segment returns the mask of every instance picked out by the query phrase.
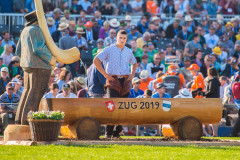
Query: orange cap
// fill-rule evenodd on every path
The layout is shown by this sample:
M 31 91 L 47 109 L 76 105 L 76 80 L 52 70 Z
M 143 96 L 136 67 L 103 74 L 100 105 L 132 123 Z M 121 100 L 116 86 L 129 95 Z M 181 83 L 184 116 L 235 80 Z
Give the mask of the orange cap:
M 193 63 L 190 67 L 186 68 L 189 70 L 199 70 L 200 68 L 197 64 Z
M 169 65 L 168 67 L 168 71 L 170 69 L 176 69 L 176 66 L 174 65 Z
M 85 27 L 92 27 L 92 22 L 91 21 L 87 21 L 85 25 Z

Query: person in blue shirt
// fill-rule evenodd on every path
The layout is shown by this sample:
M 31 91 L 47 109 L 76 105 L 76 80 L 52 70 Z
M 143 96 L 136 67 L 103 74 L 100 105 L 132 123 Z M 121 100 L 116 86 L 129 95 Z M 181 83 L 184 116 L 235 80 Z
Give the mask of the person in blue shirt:
M 144 91 L 140 89 L 139 90 L 140 83 L 140 79 L 136 77 L 135 76 L 132 80 L 132 83 L 133 87 L 130 91 L 129 96 L 129 98 L 135 98 L 139 96 L 144 94 Z
M 166 88 L 167 86 L 163 83 L 158 83 L 156 87 L 157 88 L 157 92 L 152 95 L 152 98 L 171 98 L 171 95 L 167 93 L 164 92 L 166 92 Z

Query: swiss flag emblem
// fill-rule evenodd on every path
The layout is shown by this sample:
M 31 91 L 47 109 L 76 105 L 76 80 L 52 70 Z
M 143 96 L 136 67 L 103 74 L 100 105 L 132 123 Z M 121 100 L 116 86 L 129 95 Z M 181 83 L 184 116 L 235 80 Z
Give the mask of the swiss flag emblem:
M 109 112 L 113 112 L 115 110 L 115 106 L 113 101 L 107 101 L 109 102 L 105 102 L 107 109 Z

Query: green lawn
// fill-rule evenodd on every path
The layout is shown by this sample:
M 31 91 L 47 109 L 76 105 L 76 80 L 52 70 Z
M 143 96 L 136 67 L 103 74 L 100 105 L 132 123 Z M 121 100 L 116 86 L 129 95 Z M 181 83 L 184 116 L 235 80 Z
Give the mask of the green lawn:
M 110 159 L 108 160 L 117 159 L 145 159 L 155 159 L 153 160 L 162 159 L 198 159 L 209 159 L 213 160 L 220 159 L 228 159 L 235 160 L 240 159 L 240 147 L 199 147 L 195 146 L 175 147 L 146 146 L 135 146 L 113 145 L 109 145 L 77 146 L 61 146 L 48 145 L 44 146 L 0 146 L 0 159 L 6 159 L 10 160 L 15 159 L 36 159 L 43 160 L 54 159 L 58 160 L 71 159 L 92 159 L 96 160 L 101 159 Z

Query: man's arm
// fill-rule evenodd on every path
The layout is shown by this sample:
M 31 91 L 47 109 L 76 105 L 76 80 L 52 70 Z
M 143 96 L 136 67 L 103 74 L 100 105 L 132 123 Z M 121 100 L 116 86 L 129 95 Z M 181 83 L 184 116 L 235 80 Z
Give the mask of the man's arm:
M 132 65 L 131 68 L 131 73 L 128 78 L 130 80 L 132 80 L 134 78 L 136 71 L 137 67 L 137 63 L 136 63 Z
M 101 63 L 98 57 L 95 57 L 93 61 L 94 64 L 98 70 L 107 80 L 112 81 L 115 79 L 109 74 L 107 73 L 106 72 L 103 68 Z

